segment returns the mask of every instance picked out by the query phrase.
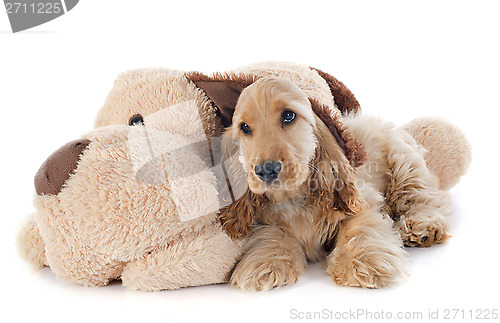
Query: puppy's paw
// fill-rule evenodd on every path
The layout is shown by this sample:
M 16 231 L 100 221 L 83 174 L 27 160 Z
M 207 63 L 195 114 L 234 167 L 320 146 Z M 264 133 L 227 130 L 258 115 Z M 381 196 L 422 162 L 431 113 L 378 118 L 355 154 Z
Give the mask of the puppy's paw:
M 298 278 L 305 270 L 305 264 L 297 263 L 288 259 L 259 259 L 248 257 L 241 260 L 235 269 L 230 280 L 231 285 L 244 289 L 254 291 L 264 291 L 279 287 L 286 285 L 290 285 L 297 282 Z
M 437 209 L 432 212 L 427 212 L 423 211 L 402 216 L 395 222 L 395 228 L 399 231 L 405 246 L 414 247 L 428 247 L 445 242 L 449 236 L 446 231 L 447 223 L 445 216 L 441 214 Z
M 338 285 L 369 288 L 378 288 L 390 286 L 407 278 L 407 257 L 406 253 L 402 248 L 395 246 L 378 246 L 369 241 L 354 247 L 349 245 L 336 247 L 327 259 L 326 266 L 327 273 L 331 275 L 333 279 Z

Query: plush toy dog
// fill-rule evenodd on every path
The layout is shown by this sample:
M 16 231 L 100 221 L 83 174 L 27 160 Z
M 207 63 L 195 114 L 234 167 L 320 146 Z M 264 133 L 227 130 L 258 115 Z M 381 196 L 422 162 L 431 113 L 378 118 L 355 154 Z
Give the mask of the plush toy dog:
M 25 260 L 37 266 L 50 266 L 59 278 L 87 285 L 104 285 L 114 279 L 120 279 L 131 289 L 158 290 L 226 282 L 243 249 L 223 232 L 216 220 L 217 211 L 238 197 L 235 188 L 228 187 L 231 199 L 221 196 L 220 176 L 220 159 L 215 152 L 213 138 L 218 138 L 225 126 L 229 125 L 240 91 L 260 77 L 275 76 L 291 79 L 312 99 L 336 114 L 343 115 L 359 111 L 359 103 L 347 87 L 333 77 L 317 69 L 289 63 L 261 63 L 210 76 L 195 72 L 185 72 L 162 69 L 133 70 L 118 78 L 96 119 L 96 129 L 78 140 L 65 146 L 48 159 L 36 176 L 35 213 L 26 220 L 19 234 L 19 251 Z M 449 189 L 466 170 L 470 158 L 467 146 L 462 147 L 455 140 L 464 136 L 449 124 L 424 118 L 404 126 L 420 146 L 427 149 L 425 159 L 430 170 L 438 177 L 442 189 Z M 339 139 L 346 142 L 345 151 L 352 164 L 358 167 L 362 162 L 363 152 L 339 131 Z M 408 242 L 412 233 L 400 226 L 402 235 Z M 344 126 L 340 122 L 329 125 L 339 130 Z
M 39 265 L 49 265 L 59 279 L 67 280 L 86 285 L 105 285 L 111 280 L 120 278 L 128 288 L 146 290 L 158 290 L 225 282 L 240 253 L 240 247 L 231 241 L 214 219 L 219 208 L 219 202 L 215 176 L 184 137 L 172 133 L 141 127 L 109 126 L 94 130 L 79 140 L 69 143 L 53 154 L 41 168 L 36 177 L 35 184 L 37 192 L 35 220 L 40 236 L 35 236 L 37 231 L 31 226 L 23 231 L 33 235 L 22 240 L 33 245 L 23 246 L 33 262 Z

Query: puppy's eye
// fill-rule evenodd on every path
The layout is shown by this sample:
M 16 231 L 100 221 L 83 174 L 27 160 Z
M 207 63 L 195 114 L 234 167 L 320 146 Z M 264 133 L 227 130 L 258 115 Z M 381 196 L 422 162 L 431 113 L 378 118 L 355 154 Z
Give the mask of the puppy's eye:
M 292 111 L 288 110 L 287 110 L 283 112 L 282 115 L 281 119 L 282 123 L 286 123 L 286 124 L 290 123 L 295 120 L 296 116 L 296 113 Z
M 129 123 L 130 126 L 137 126 L 144 125 L 144 121 L 142 116 L 140 115 L 134 115 L 134 116 L 130 118 Z
M 242 123 L 240 127 L 241 131 L 245 134 L 249 134 L 251 133 L 251 129 L 249 125 L 245 123 Z

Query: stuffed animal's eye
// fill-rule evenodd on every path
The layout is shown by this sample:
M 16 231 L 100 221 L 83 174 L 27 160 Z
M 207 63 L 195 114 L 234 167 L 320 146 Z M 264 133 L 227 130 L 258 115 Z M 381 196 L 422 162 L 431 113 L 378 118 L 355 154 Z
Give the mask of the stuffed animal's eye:
M 129 124 L 131 126 L 137 126 L 144 125 L 144 121 L 142 116 L 140 115 L 135 115 L 130 119 Z
M 295 120 L 296 116 L 296 113 L 292 111 L 288 110 L 287 110 L 283 112 L 282 115 L 281 119 L 282 123 L 290 123 Z
M 240 127 L 241 131 L 245 134 L 249 134 L 251 133 L 251 129 L 249 125 L 245 123 L 242 123 Z

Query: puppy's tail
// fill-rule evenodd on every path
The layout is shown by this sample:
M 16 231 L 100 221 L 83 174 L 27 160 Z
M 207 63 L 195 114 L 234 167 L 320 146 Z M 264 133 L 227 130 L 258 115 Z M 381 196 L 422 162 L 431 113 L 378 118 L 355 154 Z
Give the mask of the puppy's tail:
M 452 188 L 467 171 L 472 159 L 471 147 L 469 142 L 462 131 L 454 125 L 441 119 L 429 117 L 425 117 L 416 119 L 405 125 L 402 128 L 415 138 L 417 143 L 423 146 L 427 151 L 425 155 L 425 159 L 427 166 L 439 179 L 439 188 L 445 190 Z

